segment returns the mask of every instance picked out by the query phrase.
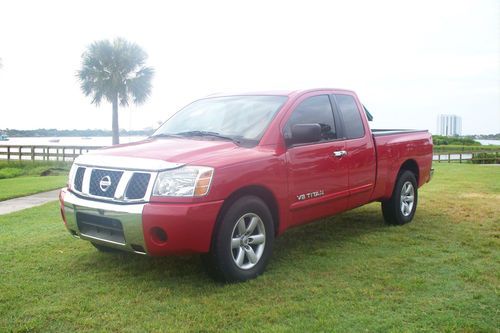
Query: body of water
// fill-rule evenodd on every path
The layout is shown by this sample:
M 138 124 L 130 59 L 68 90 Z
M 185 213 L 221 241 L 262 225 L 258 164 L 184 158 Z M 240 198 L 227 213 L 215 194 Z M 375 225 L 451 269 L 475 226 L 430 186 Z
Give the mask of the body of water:
M 479 142 L 483 145 L 500 145 L 500 140 L 474 140 Z
M 108 146 L 112 144 L 112 137 L 107 137 L 12 137 L 7 141 L 0 141 L 0 146 L 13 145 L 24 145 L 28 146 L 37 145 L 64 146 Z M 142 140 L 146 138 L 145 136 L 124 136 L 120 138 L 120 143 L 128 143 Z

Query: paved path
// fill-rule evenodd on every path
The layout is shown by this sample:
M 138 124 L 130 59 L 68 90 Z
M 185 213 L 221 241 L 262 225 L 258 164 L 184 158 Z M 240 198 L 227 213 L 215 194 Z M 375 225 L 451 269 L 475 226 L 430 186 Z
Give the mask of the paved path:
M 5 214 L 11 213 L 17 211 L 41 205 L 46 203 L 52 201 L 58 200 L 59 189 L 50 191 L 13 199 L 2 201 L 0 201 L 0 215 Z

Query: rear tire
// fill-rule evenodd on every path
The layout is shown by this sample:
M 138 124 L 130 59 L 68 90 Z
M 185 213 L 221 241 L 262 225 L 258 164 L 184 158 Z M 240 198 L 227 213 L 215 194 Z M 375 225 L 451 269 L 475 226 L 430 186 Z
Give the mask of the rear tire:
M 390 225 L 402 225 L 411 222 L 415 214 L 418 201 L 418 190 L 416 178 L 412 171 L 404 170 L 399 173 L 391 198 L 389 200 L 383 201 L 381 206 L 385 222 Z
M 238 199 L 224 212 L 214 232 L 210 253 L 203 256 L 202 261 L 209 274 L 218 280 L 225 282 L 239 282 L 252 279 L 263 273 L 271 255 L 274 238 L 274 225 L 271 212 L 265 203 L 256 196 L 248 195 Z

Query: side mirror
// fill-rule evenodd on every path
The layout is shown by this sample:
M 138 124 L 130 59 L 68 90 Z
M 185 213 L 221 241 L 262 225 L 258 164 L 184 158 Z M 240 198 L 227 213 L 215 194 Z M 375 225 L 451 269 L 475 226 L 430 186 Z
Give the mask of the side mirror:
M 291 133 L 291 143 L 294 144 L 307 143 L 316 142 L 321 140 L 321 128 L 320 124 L 297 124 L 292 126 Z

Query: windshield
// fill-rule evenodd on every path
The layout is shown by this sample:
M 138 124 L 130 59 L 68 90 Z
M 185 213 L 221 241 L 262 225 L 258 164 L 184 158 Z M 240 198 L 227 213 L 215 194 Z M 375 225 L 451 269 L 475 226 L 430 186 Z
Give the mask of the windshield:
M 257 142 L 260 140 L 271 121 L 286 100 L 287 96 L 232 96 L 228 97 L 217 97 L 198 100 L 190 104 L 175 114 L 162 125 L 152 136 L 182 135 L 197 136 L 225 137 L 236 140 L 247 140 Z

